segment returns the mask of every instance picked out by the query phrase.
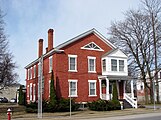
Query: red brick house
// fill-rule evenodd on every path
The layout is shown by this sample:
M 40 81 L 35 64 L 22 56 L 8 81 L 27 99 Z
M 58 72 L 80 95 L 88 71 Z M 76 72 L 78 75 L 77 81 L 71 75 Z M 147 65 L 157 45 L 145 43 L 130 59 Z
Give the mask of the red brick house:
M 92 29 L 69 40 L 61 44 L 56 47 L 53 47 L 53 30 L 49 28 L 48 33 L 48 46 L 44 55 L 43 52 L 43 39 L 39 40 L 39 47 L 38 53 L 39 55 L 37 59 L 26 66 L 26 78 L 27 98 L 27 102 L 33 101 L 37 101 L 38 85 L 38 79 L 40 75 L 40 71 L 39 66 L 40 66 L 39 59 L 43 58 L 42 66 L 43 66 L 42 72 L 43 78 L 43 99 L 49 99 L 50 92 L 50 88 L 51 70 L 53 70 L 54 74 L 54 78 L 56 93 L 59 98 L 69 98 L 70 96 L 76 100 L 77 102 L 84 103 L 95 100 L 99 99 L 103 99 L 110 100 L 112 97 L 112 83 L 117 80 L 118 95 L 120 100 L 125 99 L 125 81 L 128 80 L 127 61 L 127 57 L 122 51 L 118 49 L 103 36 L 96 30 Z

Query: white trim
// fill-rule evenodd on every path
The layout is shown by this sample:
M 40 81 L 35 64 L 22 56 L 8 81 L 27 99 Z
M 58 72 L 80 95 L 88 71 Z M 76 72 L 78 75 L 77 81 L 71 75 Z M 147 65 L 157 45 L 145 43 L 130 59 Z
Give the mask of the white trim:
M 54 57 L 50 56 L 49 58 L 49 72 L 50 74 L 53 68 L 53 60 L 52 58 Z M 50 59 L 52 62 L 52 63 L 50 63 Z M 50 65 L 51 64 L 51 67 Z
M 36 86 L 37 85 L 33 84 L 33 101 L 36 101 Z
M 30 72 L 30 69 L 27 70 L 28 74 L 27 72 L 28 76 L 27 80 L 28 79 L 29 81 L 30 77 L 30 74 L 29 76 Z
M 96 84 L 97 80 L 88 80 L 89 88 L 89 95 L 87 96 L 92 97 L 96 97 L 97 96 L 96 89 Z M 95 83 L 94 88 L 95 86 L 95 95 L 90 95 L 90 83 Z
M 32 79 L 32 66 L 30 69 L 30 79 Z
M 33 87 L 32 89 L 32 83 L 30 83 L 30 96 L 29 94 L 30 98 L 30 101 L 32 101 L 32 96 L 33 90 L 32 92 Z
M 101 51 L 105 51 L 95 43 L 93 42 L 91 42 L 87 44 L 82 47 L 81 48 L 81 49 L 90 50 Z M 86 48 L 84 47 L 91 45 L 89 44 L 94 44 L 95 46 L 99 48 L 99 49 L 90 48 Z
M 69 88 L 68 97 L 78 97 L 78 89 L 77 91 L 78 87 L 77 89 L 78 84 L 77 86 L 78 80 L 69 79 L 68 81 L 69 85 Z M 76 88 L 75 95 L 70 95 L 70 91 L 71 93 L 70 88 L 70 84 L 71 82 L 75 82 L 76 84 Z
M 29 85 L 27 85 L 27 97 L 29 97 L 30 92 Z
M 36 78 L 36 65 L 34 65 L 33 69 L 34 67 L 34 71 L 33 78 Z
M 49 98 L 50 96 L 50 86 L 51 80 L 48 81 L 49 87 Z
M 69 53 L 68 58 L 68 71 L 71 72 L 77 72 L 77 55 L 70 55 Z M 71 70 L 70 67 L 70 58 L 74 58 L 75 60 L 75 70 Z
M 88 73 L 96 73 L 96 57 L 91 56 L 87 56 L 88 60 Z M 89 61 L 90 59 L 94 60 L 94 70 L 92 71 L 90 71 L 90 66 Z

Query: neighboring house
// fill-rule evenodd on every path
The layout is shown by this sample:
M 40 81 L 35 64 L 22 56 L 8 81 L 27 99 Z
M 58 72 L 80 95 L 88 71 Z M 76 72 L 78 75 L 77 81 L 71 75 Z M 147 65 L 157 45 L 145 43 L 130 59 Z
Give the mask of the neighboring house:
M 142 80 L 137 80 L 136 86 L 137 92 L 137 101 L 140 102 L 144 102 L 145 100 L 145 96 L 144 87 L 145 89 L 144 84 Z M 161 101 L 161 71 L 159 71 L 158 74 L 158 78 L 159 92 L 159 101 Z M 155 101 L 156 99 L 156 86 L 155 88 L 156 84 L 156 80 L 154 78 L 155 87 L 154 85 L 155 93 Z M 146 75 L 148 85 L 150 86 L 150 81 L 148 79 L 148 75 Z M 152 77 L 154 77 L 155 71 L 152 71 L 151 73 Z M 150 99 L 150 92 L 148 91 L 149 101 Z
M 18 91 L 17 91 L 19 88 L 21 84 L 17 83 L 16 83 L 12 85 L 4 88 L 4 89 L 0 91 L 0 97 L 5 97 L 9 100 L 11 100 L 11 98 L 16 98 L 17 100 L 18 96 L 17 95 Z
M 48 46 L 44 55 L 43 52 L 43 39 L 39 39 L 39 50 L 38 54 L 39 54 L 37 59 L 26 66 L 26 80 L 27 98 L 27 102 L 34 101 L 38 100 L 38 81 L 40 78 L 41 71 L 40 67 L 43 66 L 42 70 L 43 80 L 43 99 L 49 99 L 50 95 L 50 87 L 51 71 L 53 70 L 54 74 L 54 78 L 56 93 L 59 98 L 68 98 L 70 97 L 75 98 L 76 102 L 82 103 L 86 103 L 95 100 L 101 99 L 110 100 L 112 97 L 112 85 L 116 80 L 117 85 L 119 100 L 127 99 L 133 99 L 133 97 L 128 97 L 125 93 L 125 81 L 129 79 L 128 75 L 127 62 L 127 57 L 122 51 L 117 48 L 96 30 L 92 29 L 84 33 L 77 36 L 72 39 L 61 44 L 53 48 L 53 29 L 48 29 Z M 43 59 L 42 62 L 40 62 L 40 59 Z

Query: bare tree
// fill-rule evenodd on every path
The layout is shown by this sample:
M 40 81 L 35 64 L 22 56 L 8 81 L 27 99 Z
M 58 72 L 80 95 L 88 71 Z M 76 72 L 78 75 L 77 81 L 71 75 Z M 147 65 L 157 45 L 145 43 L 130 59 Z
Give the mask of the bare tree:
M 1 90 L 5 87 L 9 86 L 16 82 L 16 79 L 17 75 L 14 70 L 15 70 L 16 66 L 16 65 L 13 61 L 13 55 L 9 52 L 8 47 L 8 41 L 6 36 L 4 32 L 4 24 L 5 26 L 3 19 L 4 16 L 0 8 L 0 90 Z
M 154 56 L 153 50 L 154 52 L 153 36 L 153 30 L 151 26 L 151 17 L 147 14 L 146 13 L 141 11 L 141 10 L 136 11 L 132 10 L 130 10 L 125 13 L 125 20 L 123 21 L 116 22 L 112 23 L 110 30 L 110 34 L 112 35 L 111 42 L 112 42 L 128 54 L 129 58 L 129 66 L 135 70 L 135 71 L 140 73 L 140 77 L 143 81 L 145 86 L 145 93 L 146 103 L 148 103 L 148 89 L 150 92 L 150 99 L 152 103 L 153 101 L 153 88 L 152 84 L 153 76 L 151 76 L 151 72 L 153 68 L 155 55 Z M 148 73 L 149 77 L 148 81 L 147 80 L 147 75 Z M 149 87 L 148 82 L 149 81 L 150 81 L 150 85 Z

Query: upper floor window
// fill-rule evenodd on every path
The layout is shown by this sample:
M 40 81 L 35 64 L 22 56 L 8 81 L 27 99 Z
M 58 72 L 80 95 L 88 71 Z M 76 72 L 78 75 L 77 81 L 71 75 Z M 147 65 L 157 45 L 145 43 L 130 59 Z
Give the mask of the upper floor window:
M 77 72 L 77 55 L 68 55 L 69 69 L 69 71 L 76 72 Z
M 32 66 L 29 71 L 29 78 L 32 79 Z
M 53 71 L 52 70 L 52 56 L 50 56 L 49 59 L 49 72 Z
M 106 71 L 106 59 L 103 59 L 102 62 L 102 67 L 103 71 Z
M 35 79 L 36 75 L 36 65 L 34 65 L 34 76 L 33 76 Z
M 96 80 L 88 80 L 89 86 L 89 96 L 96 96 Z
M 69 84 L 69 97 L 77 97 L 77 84 L 78 80 L 68 80 Z
M 88 56 L 88 72 L 96 72 L 96 57 L 92 57 Z
M 115 59 L 111 59 L 111 70 L 113 71 L 117 71 L 117 60 Z
M 101 51 L 105 51 L 101 49 L 98 45 L 93 42 L 90 43 L 82 47 L 81 48 L 81 49 L 94 50 Z
M 119 71 L 124 71 L 124 60 L 119 60 Z
M 30 78 L 30 69 L 27 70 L 28 74 L 28 81 Z
M 38 63 L 38 78 L 40 75 L 40 70 L 41 72 L 40 68 L 40 66 L 41 68 L 40 63 Z

